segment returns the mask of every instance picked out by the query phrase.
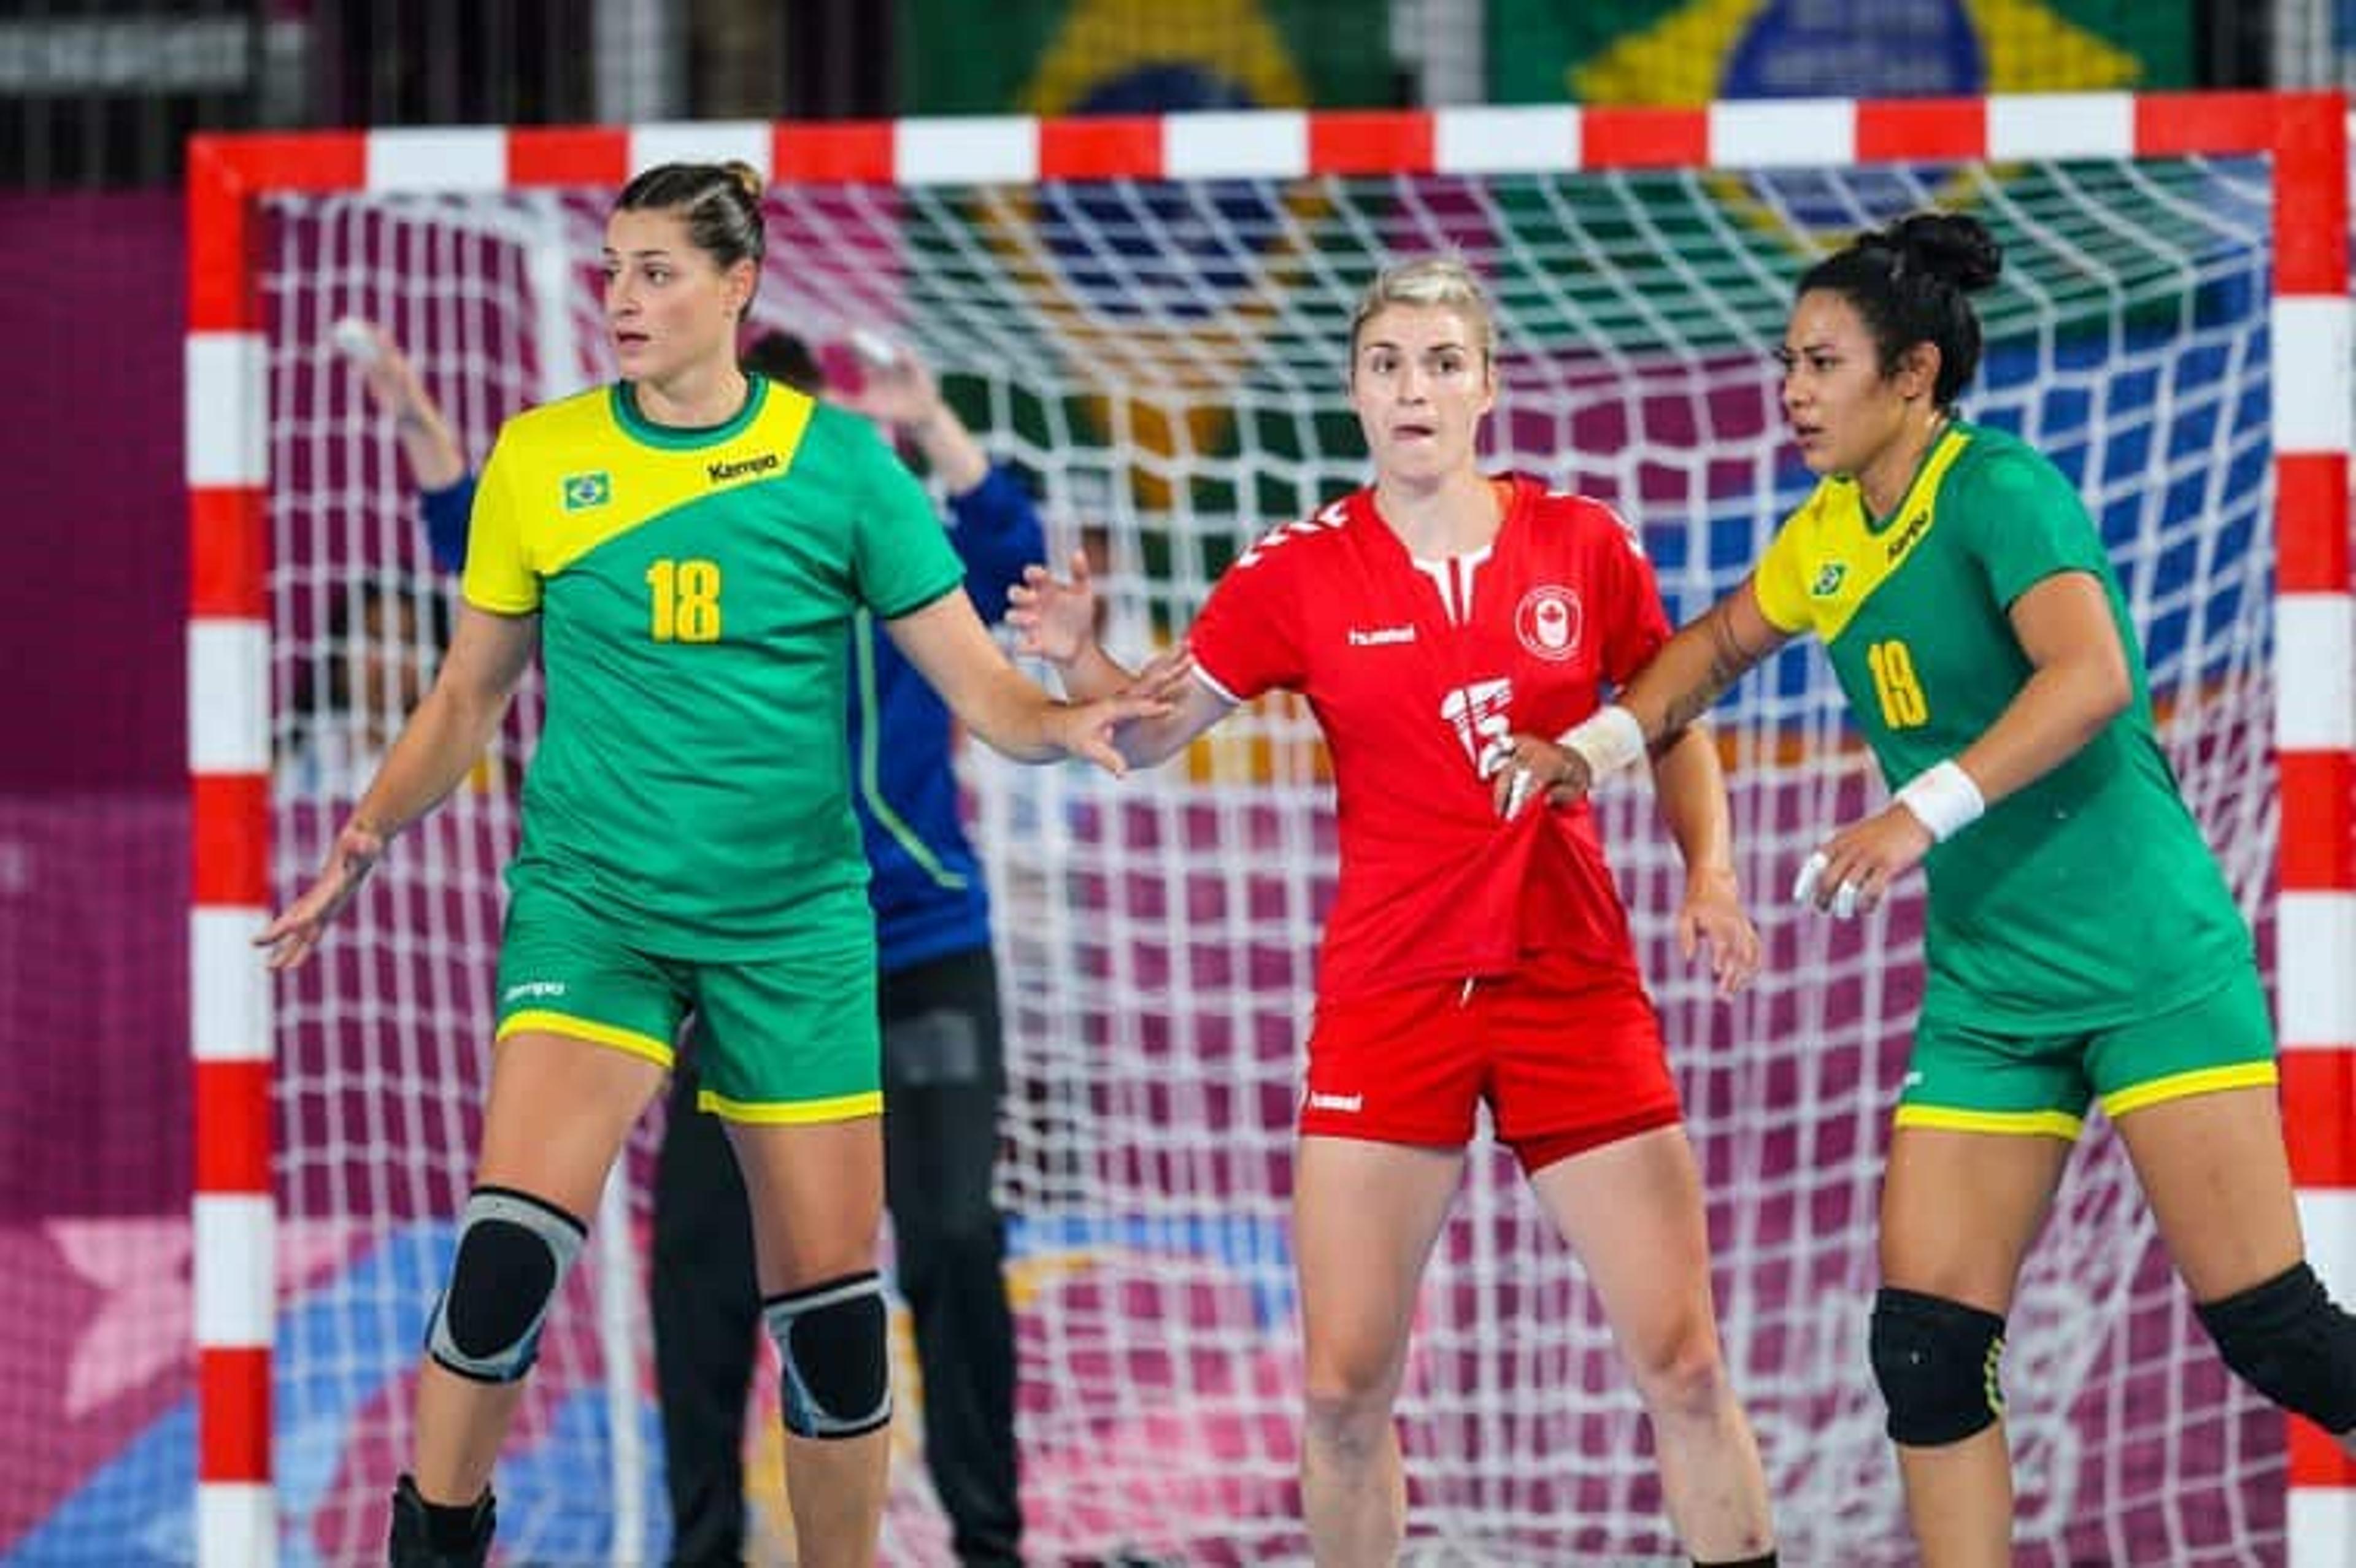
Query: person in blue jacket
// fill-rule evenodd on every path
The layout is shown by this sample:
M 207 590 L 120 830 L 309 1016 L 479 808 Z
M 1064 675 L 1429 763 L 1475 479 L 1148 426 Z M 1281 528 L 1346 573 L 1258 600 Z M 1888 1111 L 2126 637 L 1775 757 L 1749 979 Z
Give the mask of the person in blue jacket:
M 450 424 L 394 336 L 380 324 L 350 316 L 336 323 L 332 334 L 333 344 L 355 367 L 375 408 L 391 418 L 412 481 L 418 488 L 421 516 L 433 565 L 440 572 L 455 575 L 463 569 L 476 480 Z
M 849 722 L 854 805 L 869 862 L 879 949 L 887 1200 L 895 1232 L 897 1285 L 912 1313 L 921 1377 L 925 1452 L 960 1565 L 1019 1564 L 1022 1527 L 1014 1435 L 1015 1344 L 1003 1275 L 1004 1223 L 992 1200 L 1005 1057 L 987 888 L 960 819 L 950 711 L 882 630 L 863 614 L 854 623 Z M 649 1299 L 673 1534 L 671 1563 L 682 1568 L 741 1563 L 746 1532 L 742 1446 L 761 1322 L 748 1203 L 722 1121 L 699 1108 L 691 1048 L 673 1079 L 656 1178 Z M 991 461 L 914 351 L 858 333 L 860 379 L 832 388 L 812 349 L 792 334 L 770 331 L 742 352 L 744 368 L 869 415 L 918 456 L 948 500 L 951 541 L 967 567 L 966 587 L 985 624 L 998 622 L 1025 566 L 1047 559 L 1042 522 L 1022 477 Z M 360 322 L 337 332 L 380 411 L 393 417 L 436 570 L 462 570 L 476 481 L 445 420 L 391 335 Z
M 849 731 L 855 807 L 870 866 L 879 946 L 887 1200 L 896 1239 L 896 1282 L 912 1315 L 921 1380 L 925 1452 L 961 1565 L 1017 1564 L 1022 1527 L 1014 1438 L 1015 1344 L 1003 1275 L 1004 1227 L 992 1196 L 1005 1067 L 987 887 L 960 820 L 951 717 L 939 698 L 866 616 L 854 624 Z M 760 1318 L 746 1201 L 720 1121 L 696 1108 L 693 1072 L 676 1073 L 656 1181 L 649 1297 L 674 1534 L 672 1563 L 698 1567 L 742 1561 L 745 1521 L 741 1451 Z M 967 567 L 966 587 L 985 624 L 996 624 L 1025 565 L 1046 559 L 1043 525 L 1021 476 L 990 461 L 914 352 L 862 336 L 861 380 L 831 387 L 811 350 L 788 334 L 769 333 L 744 350 L 746 368 L 873 417 L 917 455 L 948 500 L 951 540 Z

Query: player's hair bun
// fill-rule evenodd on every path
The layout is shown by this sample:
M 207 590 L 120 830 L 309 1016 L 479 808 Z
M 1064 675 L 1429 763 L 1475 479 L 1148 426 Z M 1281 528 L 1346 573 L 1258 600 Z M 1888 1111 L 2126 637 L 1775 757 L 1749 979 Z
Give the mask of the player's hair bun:
M 1994 284 L 2001 271 L 2003 251 L 1982 220 L 1966 213 L 1921 212 L 1905 217 L 1884 232 L 1885 242 L 1902 258 L 1907 266 L 1942 279 L 1968 293 Z
M 743 160 L 728 160 L 721 165 L 723 172 L 731 177 L 749 200 L 758 204 L 764 193 L 766 182 L 757 169 Z

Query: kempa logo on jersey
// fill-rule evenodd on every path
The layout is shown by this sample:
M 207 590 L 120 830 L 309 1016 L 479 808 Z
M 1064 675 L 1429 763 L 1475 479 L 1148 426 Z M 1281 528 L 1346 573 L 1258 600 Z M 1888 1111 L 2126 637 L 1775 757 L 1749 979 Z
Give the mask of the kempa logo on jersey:
M 782 464 L 779 455 L 773 452 L 741 460 L 710 463 L 707 470 L 710 482 L 717 484 L 776 470 Z
M 563 997 L 568 991 L 567 983 L 562 981 L 532 980 L 519 983 L 509 987 L 504 994 L 503 1000 L 511 1001 L 526 998 L 546 1000 Z
M 1563 662 L 1577 654 L 1583 627 L 1583 606 L 1575 590 L 1549 583 L 1528 590 L 1515 609 L 1515 624 L 1517 638 L 1527 652 L 1550 662 Z
M 1417 639 L 1417 628 L 1411 624 L 1367 628 L 1350 627 L 1347 633 L 1348 646 L 1362 647 L 1413 644 Z
M 561 491 L 564 510 L 573 511 L 607 505 L 611 498 L 611 482 L 607 473 L 601 471 L 564 476 L 561 482 Z
M 1893 564 L 1916 543 L 1926 530 L 1932 517 L 1928 509 L 1917 513 L 1908 520 L 1904 527 L 1888 544 L 1886 560 Z

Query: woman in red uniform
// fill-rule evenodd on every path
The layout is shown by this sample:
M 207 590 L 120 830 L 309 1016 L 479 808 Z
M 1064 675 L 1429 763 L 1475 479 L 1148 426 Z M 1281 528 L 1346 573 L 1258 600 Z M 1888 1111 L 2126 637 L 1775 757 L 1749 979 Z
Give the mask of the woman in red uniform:
M 1494 323 L 1476 281 L 1459 261 L 1434 258 L 1395 267 L 1374 282 L 1354 318 L 1349 391 L 1376 469 L 1376 483 L 1262 539 L 1224 574 L 1190 633 L 1195 678 L 1170 715 L 1124 727 L 1115 741 L 1132 763 L 1166 759 L 1238 704 L 1277 687 L 1304 693 L 1322 722 L 1337 777 L 1341 879 L 1323 944 L 1293 1204 L 1305 1347 L 1304 1512 L 1318 1563 L 1390 1563 L 1406 1532 L 1406 1488 L 1392 1417 L 1419 1281 L 1460 1179 L 1479 1101 L 1592 1282 L 1652 1423 L 1668 1514 L 1697 1563 L 1772 1563 L 1770 1509 L 1757 1450 L 1720 1356 L 1697 1165 L 1613 882 L 1587 805 L 1494 807 L 1490 777 L 1513 731 L 1559 732 L 1638 669 L 1670 630 L 1635 533 L 1606 506 L 1477 467 L 1476 432 L 1494 402 Z M 1688 870 L 1679 934 L 1730 991 L 1756 969 L 1758 937 L 1737 903 L 1722 774 L 1708 738 L 1690 731 L 1658 752 L 1659 798 Z M 1077 696 L 1125 688 L 1130 676 L 1095 644 L 1085 560 L 1064 582 L 1035 568 L 1009 617 Z

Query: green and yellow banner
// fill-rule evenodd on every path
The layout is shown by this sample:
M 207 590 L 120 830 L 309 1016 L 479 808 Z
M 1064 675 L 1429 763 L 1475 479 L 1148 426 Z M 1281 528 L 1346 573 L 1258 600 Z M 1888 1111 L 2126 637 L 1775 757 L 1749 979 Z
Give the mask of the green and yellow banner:
M 1336 5 L 1331 0 L 899 0 L 897 41 L 902 112 L 916 114 L 1022 112 L 1048 115 L 1381 104 L 1396 98 L 1386 5 Z
M 1486 49 L 1492 98 L 1494 101 L 1688 105 L 1725 99 L 1820 96 L 1862 98 L 1976 95 L 1984 93 L 2182 88 L 2192 80 L 2191 0 L 1489 0 Z

